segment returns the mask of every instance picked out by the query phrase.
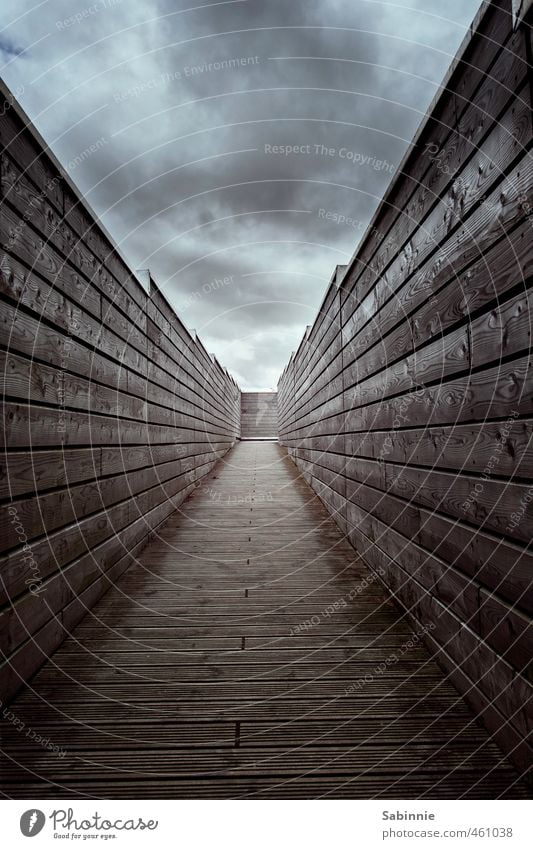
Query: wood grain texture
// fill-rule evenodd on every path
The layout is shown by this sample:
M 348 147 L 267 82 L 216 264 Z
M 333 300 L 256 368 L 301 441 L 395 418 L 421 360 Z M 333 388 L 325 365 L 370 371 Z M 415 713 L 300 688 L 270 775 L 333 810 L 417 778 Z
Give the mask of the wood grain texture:
M 150 277 L 144 290 L 79 195 L 41 144 L 16 103 L 0 117 L 2 210 L 0 234 L 3 249 L 0 270 L 0 366 L 3 377 L 4 440 L 0 476 L 0 642 L 3 659 L 0 698 L 8 701 L 64 639 L 69 630 L 125 570 L 158 526 L 175 510 L 236 441 L 240 426 L 240 391 L 234 380 L 186 329 Z
M 16 718 L 57 748 L 49 749 L 2 725 L 2 792 L 17 798 L 33 791 L 39 797 L 76 797 L 134 798 L 142 778 L 147 797 L 200 798 L 389 798 L 524 797 L 525 790 L 517 775 L 458 696 L 384 588 L 341 534 L 318 498 L 299 475 L 284 449 L 272 442 L 250 441 L 237 445 L 167 521 L 126 572 L 94 607 L 10 706 Z M 61 627 L 69 629 L 63 616 L 41 638 L 58 643 Z
M 527 70 L 528 28 L 511 29 L 510 3 L 503 1 L 485 7 L 375 214 L 349 266 L 338 276 L 333 276 L 316 319 L 285 368 L 279 382 L 280 439 L 305 480 L 313 487 L 348 539 L 373 569 L 382 570 L 385 582 L 415 622 L 439 621 L 427 641 L 439 662 L 499 743 L 523 772 L 532 766 L 532 753 L 524 738 L 530 730 L 533 587 L 530 543 L 533 536 L 533 504 L 531 454 L 532 375 L 531 350 L 533 255 L 531 216 L 533 190 L 531 76 Z M 315 350 L 310 381 L 306 340 L 314 340 Z
M 148 271 L 141 283 L 15 105 L 0 116 L 1 166 L 0 362 L 4 386 L 4 441 L 0 472 L 0 699 L 11 700 L 15 718 L 53 745 L 38 745 L 2 722 L 2 792 L 15 797 L 324 798 L 521 798 L 527 793 L 521 779 L 531 767 L 532 551 L 533 538 L 531 313 L 533 187 L 530 51 L 525 26 L 512 30 L 509 0 L 486 3 L 349 265 L 335 267 L 319 311 L 281 375 L 277 393 L 242 393 L 233 379 L 175 313 Z

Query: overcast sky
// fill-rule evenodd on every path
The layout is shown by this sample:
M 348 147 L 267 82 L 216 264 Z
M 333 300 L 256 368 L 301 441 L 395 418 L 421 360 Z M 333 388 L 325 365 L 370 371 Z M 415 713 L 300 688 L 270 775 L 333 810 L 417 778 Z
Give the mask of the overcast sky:
M 2 0 L 0 55 L 5 80 L 99 216 L 134 269 L 148 267 L 186 325 L 197 330 L 205 344 L 234 375 L 243 389 L 274 390 L 280 373 L 317 310 L 335 265 L 348 262 L 479 6 L 478 0 L 405 0 L 402 4 L 372 0 L 232 0 L 214 3 L 181 0 L 179 9 L 173 0 L 50 0 L 34 4 L 19 0 Z M 340 215 L 352 221 L 339 224 Z

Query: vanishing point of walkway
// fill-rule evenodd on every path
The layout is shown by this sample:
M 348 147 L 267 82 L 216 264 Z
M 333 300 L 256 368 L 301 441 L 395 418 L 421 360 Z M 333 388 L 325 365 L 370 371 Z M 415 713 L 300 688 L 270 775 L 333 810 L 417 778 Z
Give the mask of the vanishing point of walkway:
M 16 734 L 4 724 L 2 791 L 13 797 L 179 798 L 183 797 L 268 798 L 403 798 L 520 797 L 522 792 L 513 771 L 411 631 L 408 624 L 347 542 L 316 496 L 298 474 L 283 448 L 274 443 L 248 442 L 237 445 L 144 550 L 137 565 L 131 568 L 93 609 L 12 705 L 13 723 L 24 723 L 33 733 Z

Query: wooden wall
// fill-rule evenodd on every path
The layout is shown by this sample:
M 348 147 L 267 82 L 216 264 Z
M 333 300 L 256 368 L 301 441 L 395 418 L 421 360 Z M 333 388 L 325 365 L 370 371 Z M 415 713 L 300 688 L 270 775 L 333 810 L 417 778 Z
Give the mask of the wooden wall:
M 510 0 L 484 6 L 349 266 L 336 269 L 318 316 L 284 371 L 279 384 L 280 440 L 370 566 L 385 569 L 387 586 L 418 623 L 436 625 L 428 641 L 452 681 L 519 767 L 532 763 L 531 750 L 524 741 L 531 715 L 532 599 L 533 557 L 528 547 L 533 535 L 533 376 L 530 369 L 532 311 L 533 219 L 530 43 L 524 24 L 513 30 Z
M 4 450 L 1 461 L 0 554 L 0 700 L 9 699 L 63 640 L 73 626 L 135 559 L 141 547 L 234 443 L 239 433 L 240 391 L 231 377 L 183 326 L 151 278 L 146 292 L 54 160 L 45 152 L 43 142 L 5 89 L 0 123 L 2 211 L 0 241 L 1 356 L 4 387 Z
M 246 439 L 277 438 L 278 430 L 277 393 L 257 392 L 241 392 L 241 438 Z

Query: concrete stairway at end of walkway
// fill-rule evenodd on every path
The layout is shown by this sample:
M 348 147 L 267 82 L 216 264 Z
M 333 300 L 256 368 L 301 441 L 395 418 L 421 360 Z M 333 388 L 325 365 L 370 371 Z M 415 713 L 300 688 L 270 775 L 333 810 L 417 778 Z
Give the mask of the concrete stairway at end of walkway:
M 2 792 L 12 797 L 99 798 L 471 798 L 522 797 L 525 793 L 513 770 L 430 657 L 404 617 L 349 544 L 281 447 L 271 443 L 239 443 L 163 527 L 139 560 L 92 610 L 11 706 L 12 713 L 46 743 L 40 744 L 3 723 Z
M 278 431 L 278 420 L 277 393 L 256 392 L 242 392 L 241 397 L 241 439 L 277 439 Z

